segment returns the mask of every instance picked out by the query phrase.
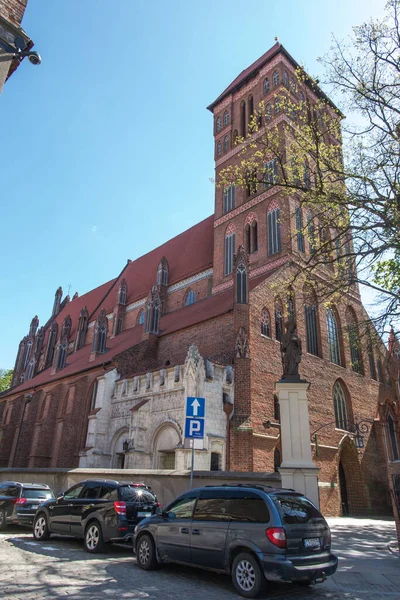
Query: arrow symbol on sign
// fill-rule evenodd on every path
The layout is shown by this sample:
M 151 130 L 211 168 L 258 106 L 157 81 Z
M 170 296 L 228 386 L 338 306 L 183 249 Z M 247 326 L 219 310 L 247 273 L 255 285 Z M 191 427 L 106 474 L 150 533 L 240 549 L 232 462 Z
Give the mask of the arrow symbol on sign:
M 198 409 L 200 406 L 200 404 L 197 399 L 194 399 L 193 403 L 192 401 L 193 412 L 193 416 L 197 416 L 198 414 Z

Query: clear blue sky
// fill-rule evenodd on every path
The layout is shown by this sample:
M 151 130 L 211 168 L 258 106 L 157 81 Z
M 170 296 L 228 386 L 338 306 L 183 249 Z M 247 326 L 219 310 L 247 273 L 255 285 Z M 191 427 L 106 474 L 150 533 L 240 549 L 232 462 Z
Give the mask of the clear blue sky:
M 0 101 L 1 228 L 0 247 L 2 266 L 0 273 L 0 369 L 13 367 L 19 341 L 27 332 L 31 318 L 37 313 L 42 325 L 49 318 L 57 286 L 82 294 L 117 275 L 128 258 L 134 259 L 213 213 L 213 154 L 212 115 L 205 108 L 239 73 L 273 45 L 275 35 L 299 63 L 303 63 L 312 75 L 321 74 L 316 58 L 329 50 L 331 32 L 340 38 L 349 34 L 352 26 L 383 12 L 384 0 L 321 1 L 223 0 L 120 0 L 113 2 L 102 0 L 29 0 L 23 24 L 44 61 L 38 68 L 25 61 L 5 86 Z

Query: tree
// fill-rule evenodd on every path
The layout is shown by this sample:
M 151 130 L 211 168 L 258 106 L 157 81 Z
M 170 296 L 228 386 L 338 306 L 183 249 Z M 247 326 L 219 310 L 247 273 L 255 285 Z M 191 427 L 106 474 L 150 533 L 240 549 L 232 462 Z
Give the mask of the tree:
M 295 254 L 295 279 L 301 277 L 310 281 L 321 299 L 328 301 L 337 295 L 357 290 L 358 283 L 367 286 L 379 294 L 379 306 L 372 319 L 380 332 L 387 332 L 392 324 L 399 331 L 400 315 L 400 34 L 399 20 L 400 0 L 391 0 L 386 7 L 386 16 L 380 21 L 371 21 L 353 29 L 353 34 L 348 44 L 335 40 L 329 54 L 320 61 L 326 72 L 325 81 L 351 115 L 351 122 L 344 121 L 343 115 L 321 90 L 317 81 L 307 75 L 302 67 L 297 69 L 297 78 L 278 88 L 273 106 L 262 102 L 254 112 L 246 139 L 237 137 L 236 144 L 243 144 L 238 162 L 223 169 L 217 174 L 217 185 L 224 186 L 234 183 L 247 189 L 250 194 L 263 187 L 279 186 L 281 193 L 290 197 L 292 232 L 293 238 L 303 236 L 308 239 L 308 251 Z M 301 207 L 301 219 L 295 213 Z
M 13 375 L 13 369 L 6 370 L 4 369 L 0 369 L 0 392 L 2 392 L 9 389 L 11 386 L 12 379 Z

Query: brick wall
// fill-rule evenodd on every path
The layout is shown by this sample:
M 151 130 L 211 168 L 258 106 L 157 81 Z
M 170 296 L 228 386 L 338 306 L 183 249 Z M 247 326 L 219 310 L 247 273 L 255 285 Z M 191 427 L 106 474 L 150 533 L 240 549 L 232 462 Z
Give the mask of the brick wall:
M 22 20 L 28 0 L 0 0 L 0 16 L 11 23 L 13 25 L 17 27 L 21 25 Z

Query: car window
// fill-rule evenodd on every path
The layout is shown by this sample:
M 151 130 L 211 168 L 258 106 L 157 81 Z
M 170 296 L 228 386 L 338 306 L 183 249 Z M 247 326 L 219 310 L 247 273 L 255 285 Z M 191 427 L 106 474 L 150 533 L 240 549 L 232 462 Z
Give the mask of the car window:
M 277 506 L 283 522 L 285 524 L 304 524 L 316 519 L 324 519 L 317 509 L 308 499 L 304 497 L 285 495 L 271 495 L 272 499 Z
M 66 499 L 74 499 L 78 498 L 83 489 L 84 485 L 82 483 L 71 488 L 65 492 L 64 497 Z
M 51 490 L 28 488 L 23 488 L 22 495 L 27 498 L 30 499 L 35 499 L 46 500 L 50 498 L 55 497 L 54 496 Z
M 156 498 L 150 491 L 145 488 L 141 488 L 132 486 L 122 486 L 119 488 L 120 498 L 121 500 L 127 502 L 135 502 L 139 504 L 152 504 L 156 502 Z
M 97 499 L 101 490 L 101 484 L 87 484 L 82 491 L 79 497 L 81 499 Z
M 217 497 L 200 498 L 196 505 L 194 516 L 194 520 L 227 521 L 256 522 L 264 523 L 268 523 L 270 519 L 269 511 L 263 499 L 255 495 L 246 497 L 241 492 L 236 496 L 230 492 L 225 498 L 221 496 Z
M 193 510 L 196 500 L 197 496 L 196 495 L 192 496 L 187 496 L 178 500 L 168 507 L 168 518 L 190 519 L 192 518 Z
M 19 492 L 20 488 L 18 486 L 8 485 L 7 486 L 4 490 L 1 490 L 1 495 L 8 497 L 10 497 L 15 498 L 19 496 Z
M 106 500 L 110 500 L 117 501 L 118 499 L 117 489 L 113 487 L 109 486 L 102 486 L 101 489 L 100 493 L 99 498 Z

